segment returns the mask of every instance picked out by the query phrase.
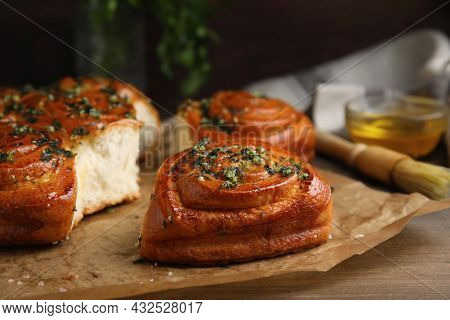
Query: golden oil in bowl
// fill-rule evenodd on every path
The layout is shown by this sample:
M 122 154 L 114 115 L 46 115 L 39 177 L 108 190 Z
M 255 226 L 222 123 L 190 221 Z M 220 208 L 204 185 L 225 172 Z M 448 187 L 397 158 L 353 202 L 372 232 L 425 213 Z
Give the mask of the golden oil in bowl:
M 435 148 L 446 128 L 446 118 L 447 108 L 436 100 L 428 98 L 388 93 L 380 93 L 378 94 L 370 94 L 350 101 L 346 106 L 346 126 L 353 141 L 368 144 L 378 145 L 416 157 L 427 155 Z

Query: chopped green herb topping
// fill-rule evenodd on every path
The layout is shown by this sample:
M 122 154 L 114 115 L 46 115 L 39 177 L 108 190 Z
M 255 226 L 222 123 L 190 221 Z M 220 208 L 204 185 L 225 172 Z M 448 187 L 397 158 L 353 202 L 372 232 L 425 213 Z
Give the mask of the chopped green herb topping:
M 56 132 L 62 129 L 62 124 L 56 119 L 54 119 L 52 125 L 50 125 L 46 126 L 47 131 L 52 132 Z
M 192 150 L 196 152 L 194 154 L 198 153 L 199 151 L 203 151 L 207 148 L 206 147 L 210 142 L 208 138 L 204 138 L 198 142 L 194 145 Z
M 81 100 L 73 103 L 68 103 L 67 105 L 76 113 L 80 115 L 87 115 L 91 116 L 95 118 L 99 118 L 101 114 L 100 110 L 97 109 L 92 106 L 88 98 L 84 96 Z
M 19 103 L 11 103 L 13 104 L 9 104 L 5 109 L 5 114 L 10 114 L 8 113 L 15 112 L 20 113 L 24 110 L 25 106 L 23 104 Z
M 26 125 L 21 125 L 14 127 L 12 131 L 11 130 L 11 135 L 16 137 L 25 135 L 33 132 L 33 129 Z
M 309 178 L 309 174 L 307 172 L 303 172 L 300 176 L 302 180 L 308 180 Z
M 294 160 L 283 157 L 279 157 L 278 162 L 274 161 L 269 155 L 268 151 L 262 146 L 238 146 L 238 145 L 207 148 L 210 140 L 206 138 L 196 143 L 187 156 L 182 162 L 189 161 L 194 169 L 198 170 L 196 176 L 199 181 L 204 181 L 213 178 L 224 180 L 220 185 L 220 189 L 229 189 L 237 186 L 243 182 L 246 172 L 254 166 L 262 166 L 269 175 L 273 175 L 278 174 L 284 177 L 288 177 L 296 174 L 300 180 L 309 180 L 309 174 L 303 170 L 301 163 Z M 175 164 L 170 170 L 175 173 L 180 167 Z M 216 162 L 219 157 L 226 162 Z
M 234 127 L 232 124 L 226 123 L 224 119 L 218 116 L 212 117 L 209 114 L 209 109 L 211 100 L 209 99 L 201 99 L 200 102 L 201 111 L 202 115 L 201 124 L 205 126 L 211 126 L 216 127 L 220 130 L 228 133 L 232 133 L 234 131 Z
M 66 150 L 60 147 L 60 142 L 57 140 L 51 140 L 47 142 L 49 146 L 48 148 L 44 149 L 42 153 L 41 154 L 41 159 L 43 162 L 47 162 L 51 160 L 53 158 L 53 154 L 58 155 L 62 155 L 67 158 L 70 158 L 74 156 L 74 155 L 70 150 Z
M 124 116 L 127 118 L 132 119 L 136 119 L 136 118 L 134 114 L 130 112 L 126 112 Z
M 73 87 L 64 91 L 64 95 L 66 98 L 73 99 L 80 94 L 81 90 L 81 86 L 78 84 Z
M 223 169 L 223 174 L 226 180 L 221 184 L 221 188 L 226 188 L 228 189 L 237 186 L 243 175 L 243 171 L 238 167 L 229 167 Z
M 41 157 L 40 157 L 43 162 L 49 162 L 52 158 L 52 153 L 53 153 L 51 149 L 50 148 L 46 148 L 46 150 L 45 148 L 41 154 Z
M 74 128 L 72 132 L 71 137 L 73 139 L 79 136 L 84 136 L 89 134 L 89 131 L 82 127 L 77 127 L 79 128 Z
M 14 160 L 14 152 L 0 152 L 0 163 L 9 162 L 13 162 Z
M 38 139 L 32 140 L 32 143 L 38 146 L 41 146 L 47 143 L 48 143 L 49 139 L 47 137 L 43 137 Z

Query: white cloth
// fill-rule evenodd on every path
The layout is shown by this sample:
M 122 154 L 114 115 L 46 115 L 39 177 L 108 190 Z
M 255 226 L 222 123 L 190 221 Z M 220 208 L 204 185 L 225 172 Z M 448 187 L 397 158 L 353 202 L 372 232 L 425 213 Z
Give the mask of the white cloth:
M 363 86 L 351 84 L 331 84 L 325 85 L 321 84 L 317 86 L 317 91 L 313 107 L 313 117 L 315 120 L 315 125 L 318 130 L 325 131 L 339 132 L 340 134 L 345 125 L 345 107 L 346 103 L 355 98 L 364 94 L 365 90 Z

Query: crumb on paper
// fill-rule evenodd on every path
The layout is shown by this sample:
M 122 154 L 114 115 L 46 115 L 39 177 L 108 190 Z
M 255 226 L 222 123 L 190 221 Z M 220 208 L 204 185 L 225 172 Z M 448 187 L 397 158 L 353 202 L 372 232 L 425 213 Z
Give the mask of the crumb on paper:
M 153 278 L 148 281 L 153 282 L 154 282 L 154 279 Z
M 360 238 L 361 238 L 365 236 L 364 234 L 358 234 L 354 236 L 353 237 L 357 239 Z
M 43 287 L 45 285 L 44 281 L 39 281 L 38 284 L 38 286 Z
M 63 293 L 67 291 L 67 289 L 63 287 L 60 287 L 59 290 L 60 293 Z
M 329 240 L 333 239 L 333 238 L 332 234 L 329 234 L 328 239 L 331 239 Z
M 71 273 L 70 274 L 63 276 L 62 279 L 68 281 L 73 281 L 73 280 L 78 278 L 78 275 Z
M 12 279 L 9 279 L 8 282 L 10 283 L 12 283 L 16 280 Z
M 156 261 L 154 264 L 154 265 L 156 268 L 158 264 L 157 263 Z
M 171 271 L 169 271 L 168 274 L 168 276 L 173 276 L 174 273 Z
M 18 286 L 23 285 L 23 282 L 19 280 L 18 279 L 17 284 Z
M 30 275 L 28 274 L 26 274 L 24 275 L 23 276 L 24 279 L 29 279 L 30 277 Z

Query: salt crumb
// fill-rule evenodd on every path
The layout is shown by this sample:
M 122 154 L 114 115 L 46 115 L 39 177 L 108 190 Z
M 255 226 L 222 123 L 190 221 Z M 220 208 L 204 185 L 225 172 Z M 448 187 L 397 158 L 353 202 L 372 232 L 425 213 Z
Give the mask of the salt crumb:
M 39 281 L 38 284 L 38 286 L 43 287 L 44 285 L 44 281 Z
M 76 273 L 74 276 L 75 279 L 78 279 L 79 277 L 78 273 L 77 275 Z
M 365 236 L 364 234 L 357 234 L 359 235 L 355 235 L 354 238 L 359 239 L 357 238 L 361 238 Z
M 173 276 L 173 272 L 171 271 L 169 271 L 168 274 L 169 276 Z
M 158 264 L 157 263 L 156 261 L 154 264 L 154 265 L 156 268 Z
M 150 278 L 150 282 L 154 282 L 154 281 L 153 277 L 151 280 Z
M 23 284 L 23 282 L 19 280 L 17 281 L 17 285 L 19 285 L 19 286 Z
M 328 238 L 331 239 L 333 238 L 332 234 L 329 234 Z
M 27 274 L 22 277 L 25 279 L 29 279 L 30 277 L 31 276 Z
M 67 291 L 67 289 L 66 288 L 60 287 L 59 290 L 60 293 L 63 293 Z
M 12 283 L 16 280 L 12 279 L 9 279 L 8 282 L 10 283 Z
M 205 178 L 203 176 L 199 176 L 198 179 L 198 181 L 205 181 Z

